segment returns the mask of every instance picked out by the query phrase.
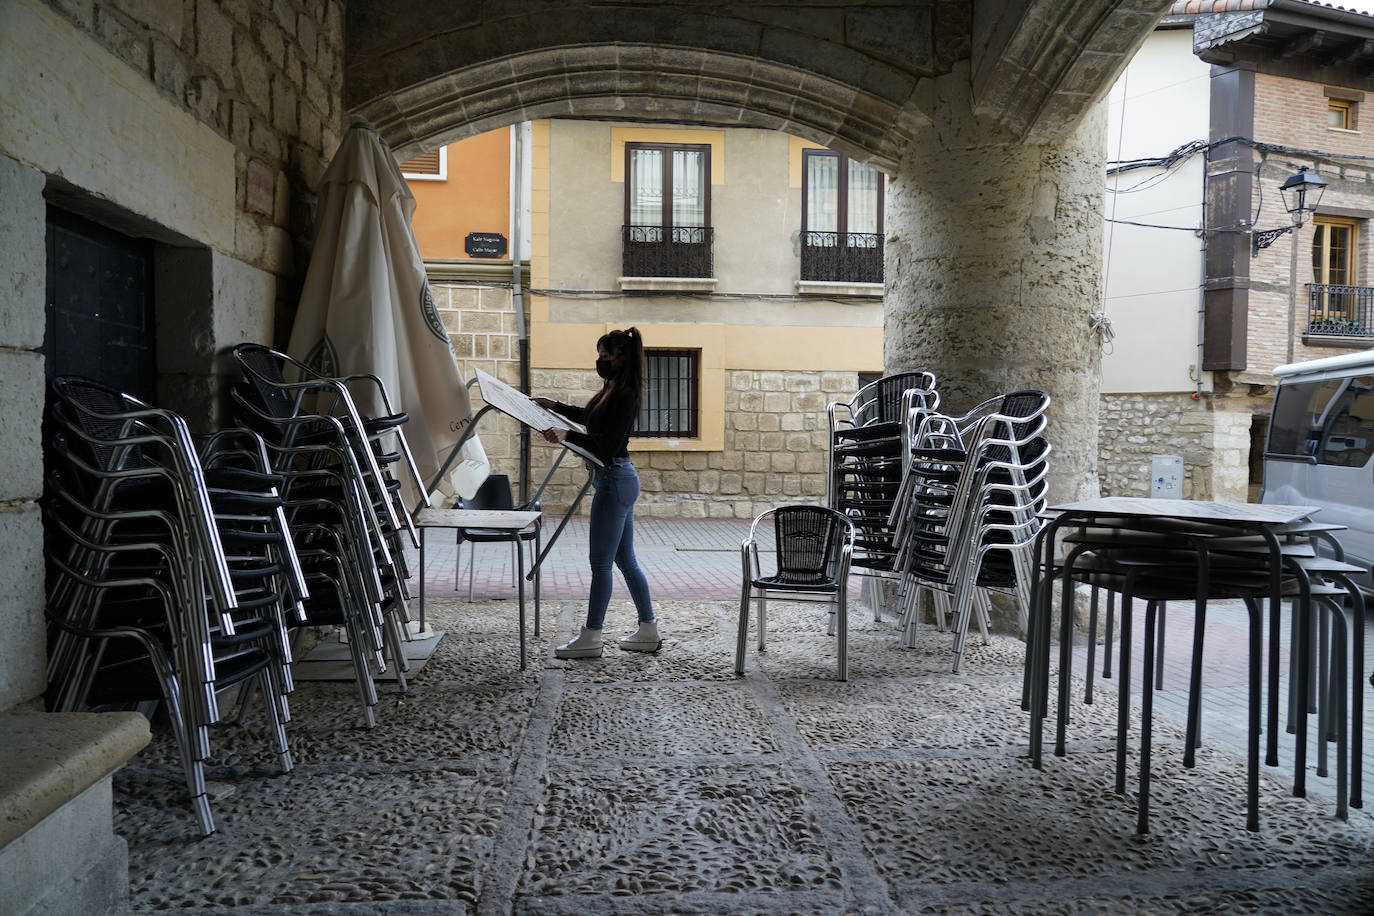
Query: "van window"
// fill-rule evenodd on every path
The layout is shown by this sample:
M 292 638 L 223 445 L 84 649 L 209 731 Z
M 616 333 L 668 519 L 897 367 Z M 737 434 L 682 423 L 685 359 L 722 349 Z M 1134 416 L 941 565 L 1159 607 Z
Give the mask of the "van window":
M 1267 452 L 1268 457 L 1313 459 L 1320 464 L 1344 466 L 1363 466 L 1374 452 L 1374 375 L 1321 381 L 1285 383 L 1280 385 L 1275 402 Z

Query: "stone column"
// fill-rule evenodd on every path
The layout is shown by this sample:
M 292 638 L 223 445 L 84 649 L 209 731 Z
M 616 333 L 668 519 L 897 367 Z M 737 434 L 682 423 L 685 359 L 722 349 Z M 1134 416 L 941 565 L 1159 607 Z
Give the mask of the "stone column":
M 884 363 L 887 373 L 922 366 L 936 372 L 946 411 L 961 413 L 988 397 L 1017 388 L 1039 388 L 1051 394 L 1050 434 L 1053 445 L 1050 501 L 1096 497 L 1100 348 L 1088 316 L 1099 309 L 1103 231 L 1102 210 L 1106 115 L 1099 105 L 1072 134 L 1049 144 L 1029 145 L 973 118 L 966 81 L 954 75 L 935 81 L 926 106 L 934 126 L 921 130 L 891 181 L 887 199 L 886 288 L 884 308 Z

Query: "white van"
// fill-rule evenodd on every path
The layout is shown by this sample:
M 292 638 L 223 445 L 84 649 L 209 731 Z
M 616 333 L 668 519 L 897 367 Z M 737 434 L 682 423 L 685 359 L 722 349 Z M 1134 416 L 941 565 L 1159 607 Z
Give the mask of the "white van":
M 1320 506 L 1315 520 L 1346 526 L 1347 530 L 1334 533 L 1345 551 L 1347 560 L 1369 569 L 1374 561 L 1374 350 L 1281 366 L 1274 371 L 1279 380 L 1273 405 L 1265 455 L 1261 503 Z M 1361 584 L 1372 585 L 1368 574 Z

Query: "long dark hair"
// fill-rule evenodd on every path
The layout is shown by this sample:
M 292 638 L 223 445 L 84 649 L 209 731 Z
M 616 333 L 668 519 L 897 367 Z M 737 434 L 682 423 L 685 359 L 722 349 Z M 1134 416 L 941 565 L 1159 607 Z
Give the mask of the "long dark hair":
M 621 365 L 611 378 L 605 380 L 602 389 L 593 396 L 587 406 L 592 407 L 613 395 L 629 392 L 636 414 L 641 404 L 645 367 L 643 340 L 636 326 L 621 330 L 612 330 L 598 339 L 596 347 L 605 349 L 613 357 L 621 357 Z

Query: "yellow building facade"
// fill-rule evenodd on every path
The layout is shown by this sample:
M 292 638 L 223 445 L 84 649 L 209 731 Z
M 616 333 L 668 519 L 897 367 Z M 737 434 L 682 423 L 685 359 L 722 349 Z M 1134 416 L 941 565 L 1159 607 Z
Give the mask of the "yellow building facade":
M 881 277 L 830 265 L 817 274 L 814 254 L 831 260 L 858 239 L 868 250 L 855 253 L 881 269 L 881 178 L 869 169 L 863 187 L 852 182 L 837 236 L 834 178 L 841 159 L 814 145 L 778 132 L 572 120 L 545 120 L 483 135 L 447 147 L 448 180 L 411 180 L 417 196 L 416 234 L 465 377 L 482 368 L 516 385 L 520 382 L 510 259 L 466 257 L 458 234 L 470 226 L 521 223 L 525 215 L 499 212 L 528 184 L 528 276 L 521 275 L 532 393 L 581 404 L 599 387 L 593 368 L 596 340 L 609 329 L 636 325 L 644 335 L 650 362 L 645 408 L 631 450 L 641 475 L 647 512 L 666 516 L 745 517 L 784 502 L 821 502 L 825 496 L 826 404 L 851 397 L 864 376 L 882 371 Z M 489 414 L 478 429 L 496 471 L 517 475 L 520 442 L 514 422 Z M 465 194 L 453 164 L 487 155 L 486 179 L 494 185 L 504 171 L 506 194 Z M 566 461 L 542 496 L 546 508 L 568 505 L 586 476 L 580 467 Z M 536 486 L 556 453 L 536 437 L 530 447 L 531 483 Z

